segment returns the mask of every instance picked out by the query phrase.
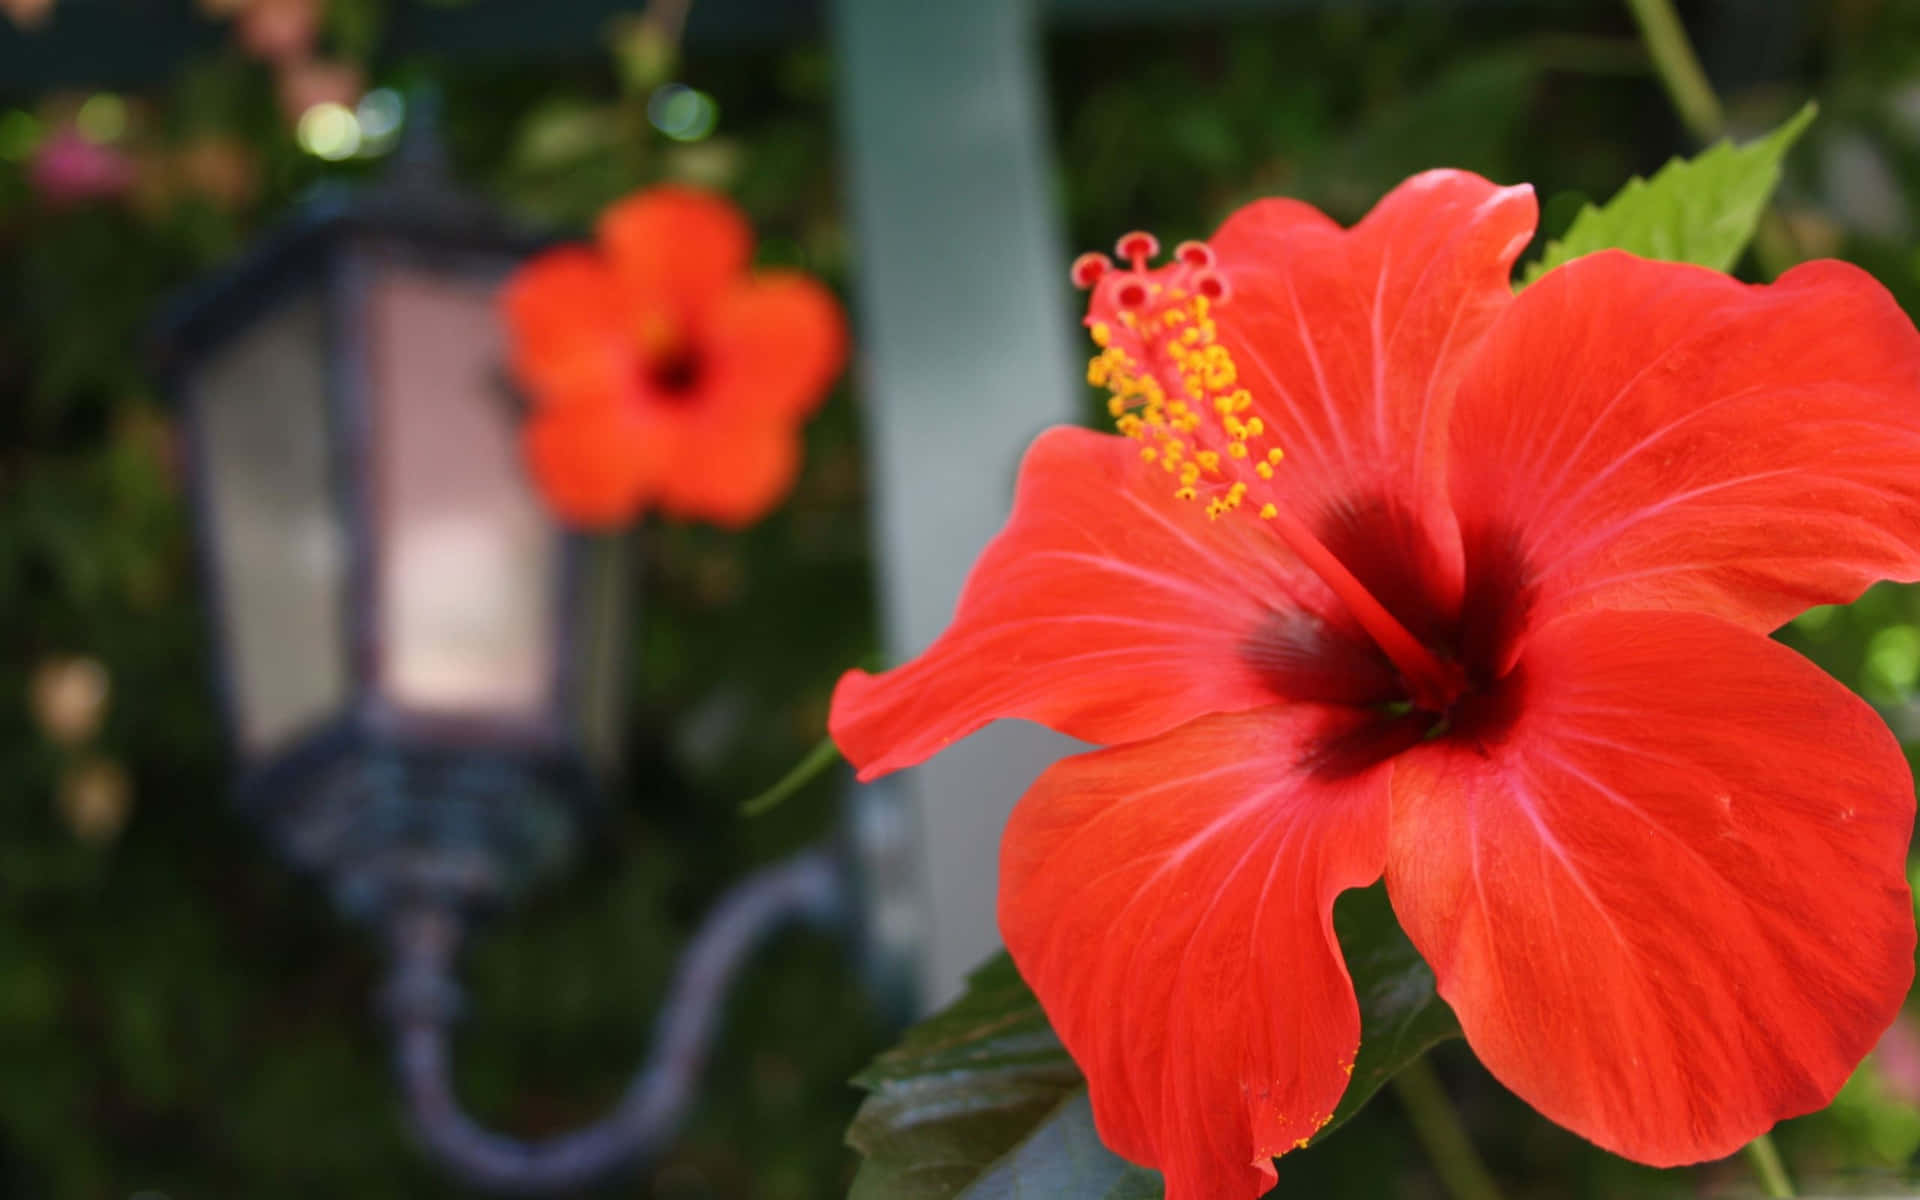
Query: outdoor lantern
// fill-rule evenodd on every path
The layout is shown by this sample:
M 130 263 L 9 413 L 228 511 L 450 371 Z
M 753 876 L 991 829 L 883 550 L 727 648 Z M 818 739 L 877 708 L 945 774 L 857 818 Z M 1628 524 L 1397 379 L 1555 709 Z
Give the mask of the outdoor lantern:
M 838 921 L 847 873 L 838 856 L 811 849 L 752 875 L 723 898 L 695 936 L 670 986 L 651 1055 L 622 1104 L 597 1126 L 531 1146 L 481 1130 L 459 1112 L 450 1081 L 448 1032 L 459 1007 L 455 960 L 473 921 L 567 858 L 601 787 L 617 768 L 622 633 L 634 620 L 618 541 L 569 535 L 551 521 L 522 471 L 519 402 L 506 381 L 494 297 L 506 274 L 539 241 L 451 188 L 430 131 L 408 139 L 383 183 L 315 199 L 292 224 L 186 300 L 163 328 L 163 371 L 186 419 L 199 542 L 240 801 L 285 856 L 325 881 L 342 911 L 379 932 L 392 961 L 383 1012 L 393 1028 L 399 1079 L 422 1140 L 455 1170 L 482 1186 L 532 1191 L 569 1188 L 660 1147 L 675 1128 L 718 1020 L 721 993 L 756 942 L 785 920 Z
M 546 515 L 519 461 L 517 401 L 505 384 L 494 297 L 500 282 L 535 240 L 444 186 L 433 151 L 415 148 L 381 186 L 317 199 L 294 224 L 189 300 L 167 334 L 169 381 L 186 414 L 201 539 L 226 714 L 239 761 L 242 800 L 295 862 L 326 874 L 347 911 L 371 918 L 409 888 L 454 888 L 465 903 L 496 899 L 563 854 L 581 808 L 616 761 L 618 633 L 629 620 L 617 549 L 566 536 Z

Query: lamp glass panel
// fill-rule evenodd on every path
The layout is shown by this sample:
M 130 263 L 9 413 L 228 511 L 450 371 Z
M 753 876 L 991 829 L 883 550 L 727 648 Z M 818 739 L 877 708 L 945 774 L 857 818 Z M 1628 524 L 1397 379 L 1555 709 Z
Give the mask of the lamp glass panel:
M 376 575 L 374 622 L 378 689 L 389 704 L 409 715 L 547 724 L 556 691 L 561 538 L 530 487 L 518 446 L 519 413 L 503 381 L 504 349 L 493 302 L 501 273 L 446 271 L 400 262 L 382 262 L 370 273 L 368 365 L 371 401 Z
M 219 607 L 230 709 L 241 754 L 256 758 L 339 710 L 348 694 L 345 622 L 346 554 L 333 474 L 327 399 L 327 327 L 321 297 L 310 293 L 265 313 L 202 360 L 187 384 L 198 427 L 201 473 L 211 535 L 211 561 Z

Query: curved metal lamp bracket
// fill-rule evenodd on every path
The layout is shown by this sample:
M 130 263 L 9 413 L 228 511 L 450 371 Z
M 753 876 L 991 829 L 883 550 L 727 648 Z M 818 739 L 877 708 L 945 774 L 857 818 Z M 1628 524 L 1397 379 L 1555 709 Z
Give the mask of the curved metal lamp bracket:
M 246 790 L 273 843 L 294 863 L 325 880 L 342 913 L 380 930 L 389 954 L 389 973 L 381 1008 L 392 1031 L 397 1072 L 412 1122 L 428 1150 L 471 1185 L 498 1192 L 563 1192 L 656 1154 L 674 1134 L 690 1101 L 716 1031 L 726 991 L 755 947 L 785 923 L 840 928 L 855 924 L 848 870 L 826 849 L 808 850 L 750 875 L 721 897 L 683 953 L 656 1022 L 651 1050 L 615 1111 L 588 1128 L 531 1144 L 488 1131 L 462 1112 L 452 1086 L 450 1032 L 464 1005 L 456 973 L 459 953 L 476 920 L 505 906 L 534 881 L 568 859 L 581 819 L 581 783 L 552 767 L 474 755 L 372 747 L 348 731 L 324 734 L 286 766 L 305 786 L 277 773 L 254 779 Z
M 655 1026 L 652 1049 L 614 1112 L 585 1129 L 530 1144 L 486 1130 L 461 1111 L 451 1080 L 449 1031 L 462 1002 L 454 970 L 466 922 L 457 904 L 424 896 L 389 913 L 390 978 L 384 1000 L 385 1017 L 393 1028 L 397 1070 L 414 1126 L 430 1150 L 472 1185 L 500 1192 L 534 1193 L 571 1189 L 657 1152 L 675 1132 L 691 1098 L 717 1028 L 725 990 L 758 943 L 789 921 L 831 927 L 844 918 L 846 884 L 836 861 L 825 850 L 809 850 L 749 876 L 722 897 L 683 954 Z

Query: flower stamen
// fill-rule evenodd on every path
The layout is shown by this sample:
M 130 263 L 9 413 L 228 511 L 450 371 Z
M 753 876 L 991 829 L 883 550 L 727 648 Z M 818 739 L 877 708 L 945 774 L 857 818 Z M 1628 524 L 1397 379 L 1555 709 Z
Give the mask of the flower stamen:
M 1272 439 L 1227 347 L 1219 341 L 1215 310 L 1231 298 L 1231 288 L 1210 247 L 1198 242 L 1182 242 L 1169 265 L 1149 268 L 1159 243 L 1150 233 L 1136 232 L 1122 236 L 1115 249 L 1130 267 L 1111 269 L 1104 256 L 1084 255 L 1074 264 L 1073 281 L 1096 292 L 1088 325 L 1098 351 L 1088 363 L 1087 382 L 1110 391 L 1107 407 L 1119 433 L 1141 443 L 1140 458 L 1172 475 L 1174 498 L 1192 503 L 1205 498 L 1207 517 L 1213 521 L 1244 509 L 1267 524 L 1329 588 L 1400 672 L 1415 703 L 1441 713 L 1465 690 L 1465 674 L 1457 664 L 1439 658 L 1417 640 L 1300 520 L 1285 509 L 1273 482 L 1285 452 Z

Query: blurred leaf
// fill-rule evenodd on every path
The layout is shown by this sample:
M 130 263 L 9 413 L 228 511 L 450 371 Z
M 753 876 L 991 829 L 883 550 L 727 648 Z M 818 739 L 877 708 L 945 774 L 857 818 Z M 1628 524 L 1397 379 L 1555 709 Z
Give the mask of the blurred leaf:
M 670 78 L 680 59 L 676 35 L 663 27 L 659 20 L 647 15 L 634 15 L 614 19 L 610 32 L 611 49 L 622 86 L 630 93 L 643 96 Z
M 1003 953 L 974 972 L 961 999 L 908 1032 L 899 1045 L 879 1057 L 853 1081 L 871 1093 L 848 1131 L 847 1141 L 866 1156 L 851 1192 L 852 1199 L 987 1200 L 1038 1195 L 1113 1200 L 1145 1200 L 1162 1195 L 1158 1174 L 1127 1163 L 1104 1148 L 1095 1130 L 1084 1080 L 1051 1030 L 1043 1010 Z M 1460 1032 L 1453 1015 L 1435 993 L 1433 975 L 1396 925 L 1383 885 L 1344 894 L 1336 906 L 1335 923 L 1361 1008 L 1362 1038 L 1351 1083 L 1319 1140 L 1340 1127 L 1395 1073 L 1435 1044 Z
M 1811 101 L 1790 120 L 1765 137 L 1738 147 L 1724 140 L 1690 160 L 1672 159 L 1649 180 L 1634 178 L 1603 207 L 1585 206 L 1563 239 L 1550 243 L 1541 259 L 1527 270 L 1522 287 L 1553 267 L 1587 253 L 1615 247 L 1648 258 L 1694 263 L 1723 271 L 1731 268 L 1753 235 L 1763 211 L 1779 179 L 1783 157 L 1817 114 L 1817 105 Z
M 1845 1141 L 1852 1159 L 1864 1159 L 1888 1166 L 1899 1166 L 1909 1163 L 1920 1148 L 1920 1108 L 1898 1095 L 1881 1070 L 1877 1056 L 1870 1056 L 1849 1079 L 1823 1115 L 1832 1135 Z
M 363 63 L 371 59 L 379 47 L 387 16 L 385 0 L 328 0 L 325 13 L 326 28 L 333 40 L 336 53 L 350 61 Z

